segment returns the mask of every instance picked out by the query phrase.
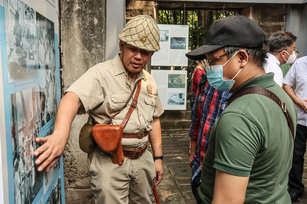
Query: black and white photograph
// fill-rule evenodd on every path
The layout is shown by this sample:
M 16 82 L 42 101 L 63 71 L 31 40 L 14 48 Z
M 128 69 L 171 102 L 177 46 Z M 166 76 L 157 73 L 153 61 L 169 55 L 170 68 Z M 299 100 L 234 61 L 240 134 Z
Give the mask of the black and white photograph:
M 46 202 L 46 204 L 62 204 L 61 193 L 61 177 L 59 177 L 57 182 Z
M 14 193 L 15 203 L 32 203 L 35 197 L 43 185 L 43 174 L 38 172 L 35 166 L 34 160 L 35 160 L 33 153 L 37 147 L 35 139 L 40 134 L 39 129 L 40 118 L 39 115 L 39 96 L 38 87 L 11 94 L 11 115 L 12 147 L 13 168 L 14 184 Z
M 169 39 L 169 30 L 160 30 L 160 41 L 163 42 L 167 42 Z
M 5 7 L 7 21 L 6 26 L 7 55 L 8 61 L 8 75 L 9 82 L 12 82 L 30 79 L 37 77 L 37 52 L 35 40 L 36 33 L 35 20 L 35 11 L 20 0 L 5 0 L 6 9 Z
M 54 32 L 54 23 L 40 14 L 36 12 L 37 29 L 38 51 L 38 57 L 40 88 L 40 97 L 43 102 L 41 108 L 42 112 L 41 117 L 41 126 L 43 126 L 51 120 L 55 116 L 57 108 L 57 97 L 56 90 L 57 92 L 56 73 L 55 45 Z
M 184 105 L 185 99 L 185 93 L 183 92 L 169 92 L 168 95 L 167 105 Z
M 168 88 L 185 88 L 185 75 L 183 74 L 168 74 Z
M 185 50 L 186 48 L 186 38 L 184 37 L 171 37 L 170 49 L 181 49 Z

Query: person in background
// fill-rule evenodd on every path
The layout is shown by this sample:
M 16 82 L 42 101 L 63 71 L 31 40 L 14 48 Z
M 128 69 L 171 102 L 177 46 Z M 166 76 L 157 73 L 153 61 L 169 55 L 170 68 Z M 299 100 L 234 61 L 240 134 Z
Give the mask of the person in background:
M 274 80 L 278 85 L 282 87 L 283 79 L 283 73 L 280 67 L 280 65 L 285 64 L 292 64 L 295 60 L 297 57 L 297 52 L 295 46 L 295 44 L 296 36 L 289 32 L 279 31 L 274 33 L 268 38 L 269 51 L 267 54 L 267 58 L 264 64 L 264 68 L 266 72 L 266 73 L 273 72 L 274 74 Z
M 206 75 L 203 64 L 200 61 L 194 71 L 192 79 L 192 99 L 194 98 L 192 105 L 192 117 L 191 124 L 189 132 L 190 139 L 190 155 L 189 164 L 192 169 L 191 188 L 197 203 L 201 203 L 198 192 L 197 190 L 201 182 L 201 171 L 203 159 L 206 151 L 208 147 L 209 136 L 213 125 L 215 121 L 219 116 L 224 108 L 227 107 L 225 103 L 230 94 L 229 92 L 221 91 L 217 90 L 210 86 L 207 80 Z
M 142 203 L 142 204 L 151 203 L 152 187 L 162 180 L 163 173 L 161 128 L 159 118 L 164 112 L 158 95 L 156 83 L 153 78 L 147 71 L 143 70 L 153 54 L 160 49 L 159 42 L 159 29 L 154 19 L 146 15 L 140 15 L 130 19 L 119 35 L 120 40 L 119 44 L 120 52 L 111 60 L 98 64 L 91 68 L 66 90 L 66 94 L 61 100 L 57 114 L 53 133 L 49 136 L 36 138 L 36 142 L 44 143 L 33 154 L 38 157 L 35 162 L 38 167 L 38 171 L 49 170 L 59 159 L 63 152 L 68 139 L 71 125 L 76 114 L 87 113 L 99 124 L 107 124 L 111 120 L 114 125 L 121 124 L 131 105 L 133 98 L 129 98 L 135 86 L 141 82 L 140 92 L 137 103 L 124 129 L 121 142 L 125 158 L 122 165 L 113 163 L 110 155 L 104 152 L 97 146 L 89 156 L 90 164 L 89 171 L 91 178 L 91 186 L 96 203 L 115 204 Z M 153 155 L 146 149 L 148 140 L 151 144 Z M 156 184 L 152 182 L 156 177 Z
M 203 204 L 216 203 L 238 204 L 245 203 L 291 203 L 287 189 L 288 181 L 287 177 L 290 172 L 293 147 L 293 133 L 295 129 L 297 116 L 295 107 L 290 97 L 273 81 L 273 73 L 266 74 L 263 65 L 267 54 L 262 48 L 265 41 L 265 33 L 255 22 L 244 16 L 236 15 L 215 21 L 209 28 L 207 37 L 204 45 L 186 54 L 191 59 L 204 61 L 206 73 L 209 84 L 216 89 L 231 92 L 230 102 L 215 123 L 211 131 L 208 148 L 202 165 L 201 176 L 201 182 L 198 192 Z M 257 93 L 245 95 L 243 91 L 251 87 L 257 87 L 262 90 L 270 91 L 276 95 L 286 106 L 291 119 L 287 119 L 281 107 L 270 98 Z
M 293 202 L 297 201 L 299 197 L 303 194 L 304 190 L 304 185 L 302 182 L 302 177 L 304 169 L 304 155 L 306 150 L 307 128 L 307 55 L 296 60 L 286 75 L 283 81 L 283 88 L 288 94 L 296 105 L 298 116 L 297 128 L 296 135 L 294 142 L 294 148 L 293 155 L 292 166 L 291 170 L 289 174 L 289 189 L 288 189 L 291 199 Z M 291 87 L 295 86 L 294 91 Z

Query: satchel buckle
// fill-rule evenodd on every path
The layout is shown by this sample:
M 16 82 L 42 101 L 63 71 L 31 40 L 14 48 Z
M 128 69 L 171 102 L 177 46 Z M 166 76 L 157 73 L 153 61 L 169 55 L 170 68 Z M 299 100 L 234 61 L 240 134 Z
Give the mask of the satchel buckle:
M 287 110 L 286 105 L 284 102 L 281 102 L 281 107 L 284 113 L 285 112 L 286 114 Z

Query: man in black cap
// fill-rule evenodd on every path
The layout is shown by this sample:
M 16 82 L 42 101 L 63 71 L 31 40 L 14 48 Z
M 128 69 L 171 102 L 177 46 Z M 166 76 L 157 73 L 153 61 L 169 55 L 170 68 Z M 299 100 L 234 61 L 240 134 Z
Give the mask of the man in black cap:
M 265 38 L 265 33 L 255 22 L 243 16 L 236 15 L 216 21 L 211 25 L 204 45 L 186 54 L 190 59 L 201 60 L 205 66 L 208 82 L 216 89 L 233 93 L 228 102 L 228 107 L 224 110 L 212 129 L 209 141 L 209 146 L 205 156 L 202 169 L 201 184 L 199 188 L 200 197 L 203 203 L 292 203 L 287 192 L 288 174 L 290 170 L 293 147 L 293 136 L 295 129 L 297 117 L 294 104 L 285 92 L 274 82 L 272 73 L 266 74 L 263 67 L 266 53 L 262 48 Z M 272 94 L 276 97 L 273 101 Z M 269 95 L 263 95 L 269 91 Z M 279 101 L 278 105 L 275 101 Z

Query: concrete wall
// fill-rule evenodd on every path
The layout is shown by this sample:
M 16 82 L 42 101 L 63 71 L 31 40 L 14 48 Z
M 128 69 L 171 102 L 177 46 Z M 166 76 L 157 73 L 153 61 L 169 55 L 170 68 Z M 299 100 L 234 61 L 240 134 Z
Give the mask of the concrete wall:
M 105 39 L 106 22 L 105 18 L 106 14 L 105 7 L 105 0 L 90 0 L 86 1 L 82 0 L 60 0 L 61 28 L 61 37 L 62 71 L 62 84 L 63 90 L 67 89 L 71 84 L 92 66 L 97 63 L 105 60 L 105 48 L 106 44 Z M 66 201 L 68 203 L 88 203 L 92 196 L 90 192 L 90 181 L 88 175 L 87 155 L 80 150 L 78 142 L 78 135 L 82 124 L 84 124 L 86 120 L 86 115 L 81 116 L 77 116 L 72 125 L 70 137 L 64 153 L 64 169 L 65 179 Z
M 287 17 L 286 30 L 293 33 L 293 34 L 297 36 L 296 44 L 296 48 L 297 48 L 299 52 L 299 56 L 306 56 L 307 54 L 307 27 L 307 4 L 304 5 L 294 6 L 289 7 L 287 11 Z

